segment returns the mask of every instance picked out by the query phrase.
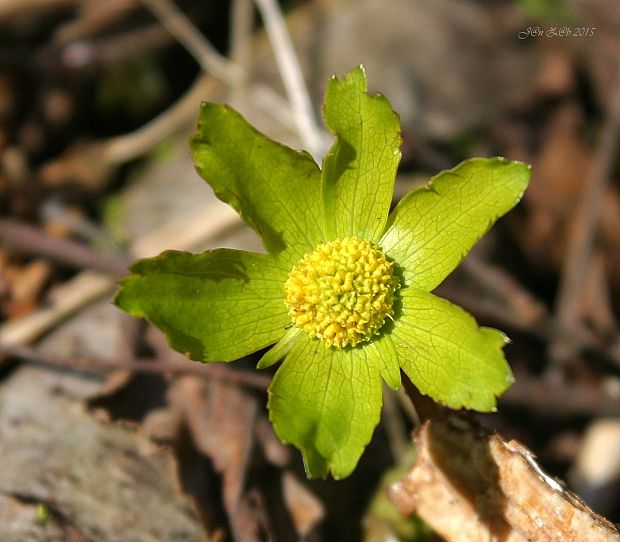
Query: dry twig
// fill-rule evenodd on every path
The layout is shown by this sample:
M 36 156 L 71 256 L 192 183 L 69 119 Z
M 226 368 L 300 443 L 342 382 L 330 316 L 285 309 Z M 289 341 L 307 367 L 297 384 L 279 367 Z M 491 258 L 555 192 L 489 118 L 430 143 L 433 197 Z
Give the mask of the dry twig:
M 175 104 L 155 118 L 133 132 L 101 141 L 71 147 L 59 158 L 42 167 L 41 175 L 44 182 L 50 185 L 60 184 L 69 177 L 73 180 L 77 180 L 93 189 L 99 189 L 102 185 L 119 166 L 144 154 L 166 138 L 188 125 L 194 118 L 200 101 L 217 91 L 218 81 L 207 75 L 201 75 L 190 88 Z
M 121 254 L 98 251 L 78 242 L 53 237 L 30 225 L 9 219 L 0 219 L 0 240 L 20 252 L 49 259 L 74 267 L 90 269 L 116 276 L 122 276 L 126 271 L 131 259 Z
M 463 268 L 481 285 L 492 294 L 507 304 L 515 321 L 519 322 L 521 328 L 534 328 L 541 325 L 547 318 L 547 312 L 544 304 L 536 298 L 505 270 L 490 264 L 477 257 L 471 255 L 463 261 Z
M 574 381 L 570 382 L 559 379 L 543 379 L 522 373 L 517 373 L 515 382 L 500 399 L 501 404 L 512 405 L 529 408 L 534 412 L 543 413 L 550 418 L 565 419 L 577 416 L 620 416 L 620 401 L 612 386 L 606 386 L 604 381 L 596 383 Z
M 243 101 L 248 88 L 248 77 L 251 61 L 251 45 L 254 17 L 254 9 L 252 0 L 233 0 L 230 30 L 231 37 L 230 58 L 240 68 L 240 72 L 231 87 L 231 102 L 235 104 Z
M 137 360 L 89 358 L 73 359 L 68 359 L 54 357 L 43 354 L 33 348 L 23 347 L 0 347 L 0 354 L 20 359 L 30 363 L 47 367 L 69 369 L 82 372 L 104 373 L 119 370 L 135 372 L 165 374 L 190 374 L 229 382 L 262 390 L 266 390 L 270 382 L 270 377 L 252 372 L 232 369 L 225 365 L 196 363 L 189 360 L 172 357 L 166 361 L 142 359 Z
M 105 68 L 118 65 L 171 44 L 175 41 L 166 30 L 157 23 L 113 35 L 108 37 L 90 38 L 68 43 L 59 49 L 57 45 L 53 43 L 49 45 L 47 55 L 54 59 L 54 54 L 61 54 L 61 64 L 69 70 L 74 71 L 82 69 Z
M 61 9 L 73 6 L 77 4 L 79 0 L 2 0 L 0 3 L 0 20 L 12 17 L 17 15 L 21 15 L 33 13 L 37 13 L 41 11 L 50 10 Z
M 316 157 L 321 157 L 326 150 L 324 134 L 315 121 L 311 103 L 295 51 L 283 17 L 276 0 L 254 0 L 260 12 L 267 31 L 286 90 L 291 106 L 298 132 L 302 138 L 309 151 Z

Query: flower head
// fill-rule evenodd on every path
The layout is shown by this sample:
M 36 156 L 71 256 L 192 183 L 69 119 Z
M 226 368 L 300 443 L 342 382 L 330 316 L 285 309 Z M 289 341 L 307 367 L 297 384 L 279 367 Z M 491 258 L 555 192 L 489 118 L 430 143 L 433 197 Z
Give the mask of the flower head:
M 367 241 L 362 241 L 353 236 L 320 244 L 313 252 L 305 255 L 293 268 L 284 286 L 285 300 L 294 324 L 310 336 L 322 340 L 327 346 L 337 348 L 356 345 L 361 342 L 370 340 L 379 333 L 386 319 L 393 316 L 394 295 L 399 283 L 393 272 L 393 265 L 380 250 Z
M 365 73 L 359 67 L 342 79 L 332 78 L 326 93 L 323 116 L 336 141 L 320 168 L 309 155 L 282 146 L 256 131 L 230 107 L 206 103 L 202 107 L 198 131 L 190 143 L 198 171 L 221 199 L 233 206 L 261 238 L 268 254 L 222 249 L 197 254 L 168 251 L 158 257 L 134 263 L 114 302 L 135 317 L 146 317 L 166 333 L 172 346 L 197 361 L 230 361 L 272 345 L 257 364 L 262 369 L 281 361 L 269 390 L 269 415 L 280 438 L 301 448 L 308 476 L 344 477 L 351 473 L 379 420 L 382 398 L 381 378 L 395 390 L 401 383 L 401 368 L 421 392 L 451 407 L 493 411 L 496 399 L 513 381 L 503 354 L 505 336 L 497 330 L 478 326 L 473 318 L 458 307 L 430 293 L 451 272 L 488 228 L 519 201 L 530 177 L 529 166 L 499 158 L 470 160 L 438 175 L 403 198 L 388 217 L 401 142 L 399 120 L 384 97 L 367 95 Z

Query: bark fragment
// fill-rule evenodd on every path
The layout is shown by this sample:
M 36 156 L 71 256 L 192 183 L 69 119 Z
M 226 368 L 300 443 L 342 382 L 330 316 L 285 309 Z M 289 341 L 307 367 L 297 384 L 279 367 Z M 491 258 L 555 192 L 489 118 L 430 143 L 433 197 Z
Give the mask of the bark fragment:
M 446 418 L 426 422 L 415 436 L 418 454 L 415 466 L 401 481 L 391 487 L 390 496 L 401 512 L 408 515 L 415 511 L 442 536 L 448 541 L 557 542 L 587 541 L 596 542 L 620 541 L 620 534 L 614 526 L 591 510 L 578 498 L 565 489 L 562 483 L 544 473 L 529 450 L 515 440 L 507 442 L 499 436 L 479 427 L 469 418 L 462 416 L 451 416 Z

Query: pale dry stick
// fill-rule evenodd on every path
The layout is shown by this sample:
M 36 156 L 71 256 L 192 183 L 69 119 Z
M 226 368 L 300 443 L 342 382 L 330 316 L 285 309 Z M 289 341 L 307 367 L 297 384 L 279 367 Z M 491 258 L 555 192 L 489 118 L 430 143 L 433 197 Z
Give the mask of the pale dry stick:
M 230 55 L 232 62 L 240 68 L 240 72 L 231 86 L 231 103 L 236 104 L 242 102 L 247 92 L 248 80 L 248 76 L 251 60 L 251 47 L 254 18 L 254 8 L 252 0 L 233 0 L 230 28 L 231 40 Z
M 88 70 L 95 66 L 99 68 L 115 67 L 139 56 L 143 58 L 148 53 L 165 47 L 174 42 L 174 37 L 158 23 L 154 22 L 153 24 L 103 38 L 97 37 L 89 37 L 68 43 L 58 50 L 59 46 L 52 42 L 46 48 L 50 56 L 56 56 L 60 53 L 59 61 L 66 70 Z
M 219 201 L 217 206 L 210 206 L 187 217 L 179 220 L 146 236 L 140 238 L 132 244 L 131 253 L 140 258 L 152 257 L 167 249 L 188 250 L 202 246 L 208 241 L 229 230 L 242 224 L 240 217 L 233 208 Z
M 56 292 L 54 300 L 48 305 L 21 319 L 8 321 L 0 327 L 0 348 L 8 348 L 29 344 L 58 323 L 89 304 L 94 302 L 113 291 L 116 285 L 114 279 L 104 274 L 86 271 L 61 286 Z M 207 241 L 241 222 L 235 210 L 223 204 L 213 208 L 203 209 L 133 243 L 131 253 L 138 258 L 151 257 L 166 249 L 190 250 L 203 247 Z
M 46 331 L 82 307 L 100 298 L 111 290 L 114 283 L 110 276 L 86 270 L 66 283 L 56 291 L 57 295 L 56 301 L 35 311 L 27 316 L 16 320 L 9 320 L 0 327 L 0 350 L 6 348 L 27 344 L 33 341 Z
M 64 179 L 70 170 L 76 177 L 88 179 L 94 175 L 95 179 L 91 181 L 98 185 L 101 179 L 108 177 L 111 171 L 131 160 L 140 157 L 166 138 L 188 125 L 195 117 L 198 106 L 202 100 L 214 94 L 220 84 L 217 79 L 207 74 L 200 75 L 190 88 L 175 104 L 152 120 L 133 132 L 101 141 L 70 149 L 63 156 L 44 166 L 41 174 L 46 183 L 53 185 L 58 183 L 58 179 Z M 270 89 L 257 85 L 253 91 L 259 105 L 285 126 L 289 125 L 287 119 L 288 104 Z M 93 164 L 97 164 L 94 172 Z
M 175 104 L 134 132 L 92 143 L 82 144 L 77 147 L 72 147 L 61 156 L 43 167 L 40 174 L 44 182 L 49 185 L 59 184 L 69 175 L 81 179 L 83 183 L 93 185 L 97 188 L 121 165 L 146 153 L 159 143 L 185 127 L 194 118 L 201 100 L 217 91 L 219 81 L 207 75 L 201 75 L 190 88 Z
M 326 138 L 323 131 L 319 127 L 314 117 L 310 98 L 306 88 L 300 66 L 282 14 L 276 0 L 255 0 L 268 34 L 291 106 L 298 132 L 303 139 L 304 144 L 314 157 L 321 158 L 326 150 Z
M 618 145 L 620 140 L 620 70 L 618 70 L 615 90 L 610 104 L 607 118 L 602 131 L 598 150 L 594 157 L 584 184 L 584 192 L 577 210 L 573 229 L 574 233 L 570 240 L 565 259 L 563 263 L 555 310 L 555 337 L 550 346 L 550 356 L 556 365 L 563 365 L 570 360 L 574 352 L 574 343 L 569 340 L 574 329 L 578 326 L 579 304 L 591 254 L 609 177 L 617 156 Z
M 155 118 L 133 132 L 107 140 L 103 145 L 103 153 L 107 161 L 115 166 L 123 164 L 130 160 L 142 155 L 169 136 L 186 126 L 191 119 L 195 116 L 198 105 L 205 97 L 213 94 L 218 86 L 218 82 L 207 75 L 201 75 L 184 95 L 175 104 Z
M 273 118 L 279 122 L 282 126 L 290 128 L 290 119 L 292 115 L 289 105 L 285 98 L 276 93 L 269 87 L 263 84 L 256 83 L 253 88 L 252 97 L 257 106 L 261 107 L 265 111 L 269 112 Z

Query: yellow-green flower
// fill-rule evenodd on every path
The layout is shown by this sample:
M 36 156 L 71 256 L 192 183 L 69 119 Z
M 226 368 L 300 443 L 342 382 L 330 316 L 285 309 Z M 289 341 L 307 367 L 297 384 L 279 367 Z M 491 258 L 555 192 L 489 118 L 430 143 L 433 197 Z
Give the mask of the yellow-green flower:
M 367 95 L 365 74 L 360 67 L 341 80 L 333 78 L 328 85 L 323 111 L 324 121 L 337 140 L 320 168 L 308 154 L 297 152 L 264 137 L 229 107 L 207 103 L 202 106 L 198 131 L 190 143 L 198 171 L 221 199 L 230 204 L 261 237 L 267 254 L 221 249 L 196 255 L 171 251 L 133 265 L 116 298 L 116 304 L 134 316 L 145 317 L 165 332 L 172 346 L 193 359 L 203 361 L 230 361 L 273 345 L 258 362 L 261 369 L 283 360 L 269 389 L 269 416 L 281 439 L 301 449 L 308 475 L 344 477 L 353 471 L 379 420 L 382 398 L 381 378 L 392 388 L 399 388 L 401 368 L 421 392 L 450 407 L 492 411 L 497 397 L 511 384 L 512 376 L 502 352 L 506 337 L 497 330 L 481 327 L 460 308 L 429 293 L 440 284 L 495 221 L 519 202 L 530 176 L 529 166 L 499 158 L 470 160 L 433 178 L 429 184 L 406 195 L 388 217 L 400 151 L 399 120 L 384 97 Z

